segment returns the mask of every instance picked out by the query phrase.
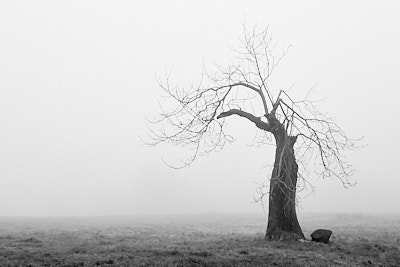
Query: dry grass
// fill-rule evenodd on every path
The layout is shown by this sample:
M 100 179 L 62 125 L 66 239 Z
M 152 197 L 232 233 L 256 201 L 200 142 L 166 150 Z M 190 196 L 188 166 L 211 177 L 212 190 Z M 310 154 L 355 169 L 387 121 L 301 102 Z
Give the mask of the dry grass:
M 333 215 L 329 214 L 307 214 L 299 217 L 305 234 L 309 236 L 312 231 L 318 228 L 326 228 L 334 230 L 330 245 L 311 242 L 268 242 L 264 241 L 265 215 L 228 215 L 208 214 L 210 215 L 134 217 L 102 217 L 57 219 L 51 218 L 0 218 L 0 266 L 367 266 L 400 266 L 400 216 Z

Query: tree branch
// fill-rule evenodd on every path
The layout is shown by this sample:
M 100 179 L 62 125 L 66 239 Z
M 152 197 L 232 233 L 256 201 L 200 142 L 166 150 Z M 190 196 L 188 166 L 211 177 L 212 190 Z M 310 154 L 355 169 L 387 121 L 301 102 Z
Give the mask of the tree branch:
M 257 117 L 247 112 L 241 110 L 235 109 L 231 109 L 231 110 L 224 112 L 223 112 L 216 118 L 218 119 L 226 117 L 233 115 L 238 115 L 238 116 L 246 118 L 255 124 L 258 128 L 269 132 L 272 130 L 270 125 L 266 122 L 262 121 L 260 117 Z

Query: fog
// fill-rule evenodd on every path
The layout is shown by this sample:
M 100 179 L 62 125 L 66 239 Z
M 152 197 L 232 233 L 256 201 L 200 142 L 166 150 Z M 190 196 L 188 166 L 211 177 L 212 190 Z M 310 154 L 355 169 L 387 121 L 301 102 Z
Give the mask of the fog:
M 206 213 L 264 213 L 263 205 L 254 202 L 257 185 L 267 178 L 269 171 L 265 166 L 273 163 L 273 147 L 250 147 L 255 131 L 251 124 L 237 118 L 228 118 L 228 130 L 237 140 L 220 152 L 201 157 L 189 167 L 182 170 L 174 170 L 165 165 L 162 159 L 173 163 L 185 155 L 180 150 L 166 145 L 148 147 L 140 140 L 148 135 L 145 118 L 155 118 L 159 113 L 160 90 L 155 77 L 173 68 L 172 79 L 183 86 L 199 79 L 204 65 L 212 69 L 214 63 L 229 63 L 243 30 L 243 24 L 261 29 L 268 26 L 279 49 L 291 47 L 274 74 L 272 84 L 276 90 L 293 87 L 292 91 L 300 97 L 313 87 L 325 101 L 318 106 L 327 113 L 353 138 L 364 137 L 365 148 L 346 154 L 356 171 L 352 179 L 357 185 L 346 190 L 338 180 L 309 177 L 316 190 L 303 192 L 298 212 L 400 213 L 400 203 L 398 166 L 400 142 L 397 133 L 400 129 L 399 111 L 400 91 L 400 19 L 398 14 L 400 3 L 396 1 L 288 1 L 284 3 L 276 1 L 50 1 L 0 1 L 0 216 L 65 216 Z

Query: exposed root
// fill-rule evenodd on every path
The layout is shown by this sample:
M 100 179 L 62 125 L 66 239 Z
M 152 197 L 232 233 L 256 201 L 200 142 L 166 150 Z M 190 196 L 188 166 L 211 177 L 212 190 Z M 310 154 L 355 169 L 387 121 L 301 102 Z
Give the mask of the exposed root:
M 304 241 L 305 239 L 303 235 L 297 233 L 284 231 L 276 231 L 275 233 L 271 234 L 267 234 L 265 237 L 266 240 L 271 241 Z

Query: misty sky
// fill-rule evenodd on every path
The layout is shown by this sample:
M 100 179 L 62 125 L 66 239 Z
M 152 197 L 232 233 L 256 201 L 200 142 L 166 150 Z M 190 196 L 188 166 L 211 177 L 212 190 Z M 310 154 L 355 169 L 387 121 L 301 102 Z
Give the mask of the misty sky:
M 364 137 L 365 149 L 346 154 L 356 171 L 352 179 L 358 181 L 355 187 L 344 189 L 339 181 L 310 178 L 315 184 L 315 192 L 306 197 L 309 191 L 301 194 L 300 212 L 315 211 L 342 212 L 400 212 L 399 176 L 400 142 L 397 136 L 400 126 L 399 112 L 400 96 L 400 3 L 395 1 L 224 1 L 46 1 L 0 1 L 0 216 L 38 216 L 229 212 L 264 213 L 262 206 L 254 201 L 256 186 L 268 176 L 267 164 L 272 164 L 274 149 L 270 147 L 249 148 L 255 132 L 252 125 L 240 118 L 228 118 L 228 131 L 237 139 L 222 152 L 199 158 L 189 169 L 173 170 L 164 165 L 161 157 L 174 162 L 182 155 L 179 149 L 163 146 L 150 148 L 143 145 L 140 138 L 146 136 L 145 117 L 154 118 L 159 112 L 160 91 L 157 85 L 156 75 L 173 68 L 173 80 L 183 85 L 199 80 L 204 64 L 212 69 L 214 63 L 227 63 L 232 59 L 232 49 L 238 45 L 243 23 L 261 29 L 269 25 L 278 49 L 292 46 L 274 75 L 272 84 L 276 90 L 292 88 L 299 97 L 313 87 L 325 100 L 319 107 L 333 117 L 351 138 Z

